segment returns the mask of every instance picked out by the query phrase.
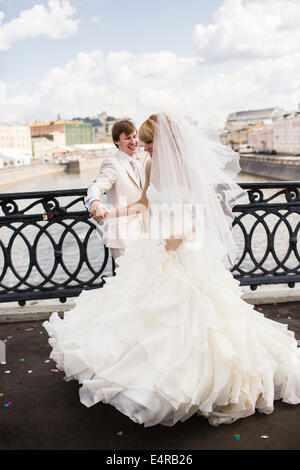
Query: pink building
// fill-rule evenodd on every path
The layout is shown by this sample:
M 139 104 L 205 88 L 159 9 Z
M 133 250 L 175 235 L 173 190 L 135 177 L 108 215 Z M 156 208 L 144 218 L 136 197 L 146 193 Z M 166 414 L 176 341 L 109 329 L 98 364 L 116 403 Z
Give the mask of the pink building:
M 259 127 L 255 128 L 248 133 L 248 144 L 253 148 L 254 152 L 261 153 L 272 153 L 273 149 L 273 123 L 264 123 Z
M 300 153 L 300 116 L 299 112 L 294 114 L 286 115 L 286 116 L 273 122 L 273 146 L 277 153 L 298 154 Z

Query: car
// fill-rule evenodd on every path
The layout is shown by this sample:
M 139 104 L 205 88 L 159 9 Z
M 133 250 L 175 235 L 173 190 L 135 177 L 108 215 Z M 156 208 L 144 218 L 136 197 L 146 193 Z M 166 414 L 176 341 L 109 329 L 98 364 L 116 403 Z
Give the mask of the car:
M 247 154 L 252 153 L 254 152 L 253 148 L 248 144 L 241 144 L 239 147 L 239 153 L 243 154 Z

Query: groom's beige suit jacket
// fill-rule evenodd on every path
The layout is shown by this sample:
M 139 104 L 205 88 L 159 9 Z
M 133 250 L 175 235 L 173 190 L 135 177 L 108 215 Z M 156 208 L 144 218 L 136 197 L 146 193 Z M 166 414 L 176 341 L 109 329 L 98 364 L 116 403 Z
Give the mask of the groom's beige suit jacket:
M 130 163 L 121 151 L 117 152 L 104 159 L 101 165 L 99 173 L 88 189 L 85 202 L 92 198 L 101 200 L 105 193 L 107 197 L 107 203 L 103 203 L 105 207 L 110 208 L 123 207 L 140 199 L 144 182 L 144 178 L 143 163 L 136 159 L 140 177 L 138 180 Z M 103 223 L 103 241 L 107 247 L 123 249 L 126 248 L 128 240 L 128 234 L 140 229 L 141 225 L 141 218 L 139 214 L 133 216 L 114 218 L 109 219 Z

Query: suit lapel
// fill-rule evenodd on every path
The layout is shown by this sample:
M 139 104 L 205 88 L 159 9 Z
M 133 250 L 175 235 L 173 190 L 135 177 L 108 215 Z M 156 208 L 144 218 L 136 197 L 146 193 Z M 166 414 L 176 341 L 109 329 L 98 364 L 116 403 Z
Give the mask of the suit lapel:
M 126 170 L 128 174 L 131 178 L 137 185 L 141 190 L 141 185 L 140 185 L 138 180 L 137 179 L 134 171 L 128 160 L 127 161 L 118 151 L 117 155 L 120 162 Z M 137 164 L 139 173 L 140 174 L 139 164 L 138 166 Z M 141 176 L 140 179 L 141 181 Z

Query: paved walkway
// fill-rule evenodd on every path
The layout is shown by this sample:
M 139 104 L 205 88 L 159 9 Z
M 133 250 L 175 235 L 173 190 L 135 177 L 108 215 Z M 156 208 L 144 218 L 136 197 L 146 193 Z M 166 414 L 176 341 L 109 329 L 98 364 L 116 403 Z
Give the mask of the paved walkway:
M 50 349 L 47 333 L 42 326 L 42 321 L 6 323 L 0 324 L 1 340 L 6 340 L 6 364 L 0 364 L 0 450 L 32 449 L 45 450 L 63 449 L 70 450 L 208 450 L 300 450 L 300 405 L 290 405 L 277 401 L 273 414 L 267 415 L 258 413 L 229 425 L 222 425 L 216 428 L 212 426 L 202 417 L 194 416 L 187 421 L 169 428 L 160 425 L 155 427 L 145 428 L 132 422 L 111 406 L 100 403 L 91 408 L 87 408 L 80 403 L 78 396 L 78 383 L 74 381 L 67 382 L 63 381 L 63 373 L 57 371 L 53 362 L 48 362 Z M 269 318 L 288 324 L 290 329 L 294 331 L 298 340 L 300 339 L 300 301 L 281 304 L 273 304 L 256 306 Z

